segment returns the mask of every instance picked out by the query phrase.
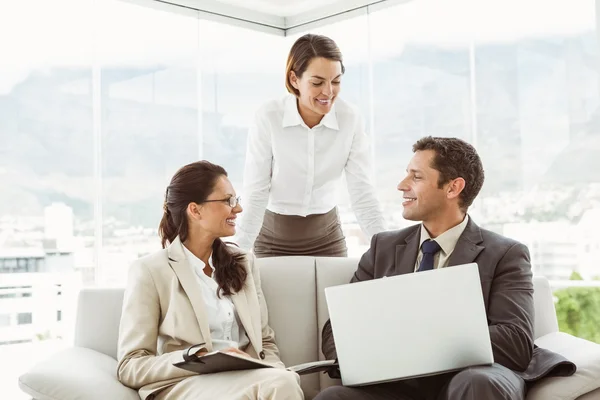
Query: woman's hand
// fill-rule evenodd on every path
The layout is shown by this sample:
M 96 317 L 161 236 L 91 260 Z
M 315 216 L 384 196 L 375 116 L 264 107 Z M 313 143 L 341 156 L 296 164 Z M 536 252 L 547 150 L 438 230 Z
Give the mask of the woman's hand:
M 228 353 L 234 353 L 248 358 L 252 358 L 250 355 L 239 349 L 234 347 L 230 347 L 223 350 L 223 352 Z
M 250 355 L 239 349 L 234 347 L 230 347 L 223 350 L 222 351 L 222 352 L 227 353 L 232 353 L 240 355 L 244 357 L 251 358 L 252 358 Z M 209 353 L 208 352 L 205 348 L 202 348 L 195 353 L 194 352 L 195 356 L 200 357 L 205 355 Z
M 203 348 L 199 350 L 195 353 L 194 354 L 195 356 L 200 357 L 205 355 L 209 352 L 204 348 Z

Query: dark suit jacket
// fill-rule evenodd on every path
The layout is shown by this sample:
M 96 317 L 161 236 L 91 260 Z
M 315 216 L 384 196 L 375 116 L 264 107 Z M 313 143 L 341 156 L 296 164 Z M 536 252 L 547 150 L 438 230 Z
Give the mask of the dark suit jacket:
M 527 381 L 532 382 L 550 373 L 562 375 L 575 373 L 575 366 L 559 355 L 546 350 L 534 348 L 533 328 L 534 324 L 534 309 L 532 276 L 529 252 L 525 245 L 490 231 L 480 228 L 470 219 L 449 260 L 449 266 L 464 264 L 474 262 L 478 264 L 492 347 L 495 362 L 515 371 Z M 351 282 L 355 282 L 414 272 L 419 246 L 421 224 L 397 231 L 383 232 L 373 236 L 370 249 L 363 255 Z M 326 322 L 322 333 L 323 339 L 322 350 L 327 359 L 338 359 L 330 322 Z

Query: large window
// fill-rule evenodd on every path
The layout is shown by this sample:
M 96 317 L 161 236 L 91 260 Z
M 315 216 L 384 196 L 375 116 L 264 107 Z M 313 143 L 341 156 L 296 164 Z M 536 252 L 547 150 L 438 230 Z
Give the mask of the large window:
M 265 101 L 283 94 L 280 72 L 285 64 L 285 55 L 277 50 L 284 44 L 280 37 L 180 15 L 170 12 L 150 9 L 114 0 L 105 4 L 100 39 L 102 78 L 102 177 L 103 239 L 100 263 L 100 279 L 105 283 L 124 284 L 124 272 L 132 261 L 159 248 L 160 242 L 156 233 L 161 214 L 165 188 L 171 177 L 179 167 L 202 158 L 224 166 L 237 190 L 241 191 L 247 132 L 255 110 Z M 255 42 L 272 51 L 266 52 L 256 50 Z M 131 31 L 130 27 L 132 19 L 136 19 L 136 31 Z M 129 49 L 141 49 L 133 53 Z
M 102 162 L 101 177 L 98 183 L 102 192 L 102 245 L 99 260 L 98 278 L 102 283 L 123 284 L 128 266 L 136 259 L 160 248 L 157 229 L 162 213 L 165 190 L 171 177 L 178 168 L 199 158 L 203 124 L 198 110 L 200 81 L 196 68 L 198 45 L 198 20 L 192 17 L 144 7 L 116 0 L 101 2 L 101 20 L 99 24 L 97 48 L 99 56 L 101 95 L 100 101 L 101 119 L 100 153 Z M 136 29 L 131 29 L 134 20 Z
M 0 291 L 7 296 L 0 299 L 0 309 L 20 314 L 14 321 L 14 325 L 24 324 L 21 312 L 32 311 L 22 308 L 31 299 L 15 301 L 10 298 L 30 296 L 24 289 L 32 284 L 31 278 L 38 273 L 46 274 L 47 289 L 70 274 L 85 275 L 93 265 L 91 254 L 95 241 L 93 228 L 94 192 L 91 78 L 92 74 L 91 30 L 87 18 L 90 5 L 88 1 L 61 0 L 50 4 L 44 0 L 0 6 L 0 51 L 3 60 L 0 66 L 0 184 L 3 190 L 0 199 L 0 258 L 1 268 Z M 39 333 L 35 328 L 18 335 L 0 333 L 0 342 L 26 340 Z M 81 18 L 64 19 L 63 9 L 69 9 Z M 32 6 L 40 12 L 31 13 Z M 34 321 L 41 316 L 33 314 Z M 57 310 L 47 310 L 55 314 Z
M 600 342 L 597 320 L 600 270 L 597 265 L 600 241 L 596 226 L 600 214 L 598 189 L 600 181 L 597 155 L 600 149 L 600 83 L 598 79 L 598 41 L 594 0 L 567 2 L 472 0 L 445 1 L 420 0 L 370 14 L 374 69 L 375 125 L 375 147 L 379 192 L 385 208 L 399 226 L 405 224 L 400 215 L 399 196 L 392 193 L 411 154 L 411 145 L 420 137 L 429 135 L 461 137 L 475 145 L 483 160 L 486 176 L 484 187 L 470 214 L 482 226 L 521 241 L 529 247 L 534 273 L 548 277 L 556 290 L 556 306 L 561 330 Z
M 30 350 L 20 343 L 46 338 L 49 345 L 36 349 L 36 354 L 43 355 L 55 348 L 54 341 L 61 333 L 61 327 L 50 321 L 56 315 L 57 305 L 54 285 L 74 275 L 81 277 L 93 268 L 94 228 L 94 166 L 91 80 L 92 76 L 92 29 L 89 23 L 90 0 L 63 0 L 51 1 L 35 0 L 27 2 L 0 2 L 0 188 L 0 311 L 0 369 L 3 375 L 0 384 L 5 390 L 3 397 L 17 399 L 22 395 L 17 387 L 17 377 L 31 362 L 32 357 L 25 356 Z M 65 18 L 67 8 L 75 18 Z
M 411 154 L 411 146 L 418 138 L 428 135 L 461 137 L 475 145 L 483 159 L 486 175 L 484 188 L 470 213 L 480 225 L 523 241 L 530 249 L 535 272 L 556 280 L 568 279 L 575 270 L 584 278 L 591 279 L 600 274 L 594 262 L 600 237 L 588 229 L 598 212 L 596 188 L 600 178 L 595 157 L 600 145 L 596 139 L 599 126 L 598 44 L 595 21 L 595 4 L 593 0 L 548 3 L 535 0 L 523 2 L 421 0 L 370 14 L 374 70 L 375 148 L 380 196 L 389 215 L 399 216 L 399 198 L 391 190 L 399 180 Z M 395 223 L 403 225 L 402 217 L 395 217 Z
M 176 170 L 185 164 L 203 158 L 224 166 L 241 197 L 247 132 L 257 108 L 265 101 L 285 95 L 284 72 L 288 49 L 303 32 L 284 37 L 198 18 L 199 14 L 158 4 L 151 8 L 120 0 L 35 0 L 27 2 L 0 2 L 0 276 L 0 360 L 9 360 L 13 374 L 2 377 L 13 388 L 16 375 L 28 365 L 16 365 L 22 358 L 22 342 L 40 341 L 38 354 L 56 349 L 53 339 L 62 337 L 72 312 L 67 294 L 77 285 L 123 285 L 130 262 L 161 247 L 157 234 L 166 184 Z M 380 9 L 369 7 L 345 20 L 323 23 L 309 31 L 333 37 L 344 54 L 347 71 L 343 79 L 341 96 L 360 110 L 372 140 L 374 182 L 388 221 L 398 229 L 412 222 L 403 220 L 397 183 L 403 176 L 415 140 L 427 135 L 460 137 L 474 144 L 483 158 L 487 181 L 470 214 L 478 224 L 526 243 L 530 250 L 534 273 L 548 276 L 555 287 L 561 329 L 598 341 L 596 297 L 599 277 L 600 235 L 596 227 L 600 221 L 600 81 L 595 1 L 489 0 L 418 0 Z M 341 217 L 351 256 L 359 256 L 368 245 L 350 208 L 344 182 L 339 191 Z M 17 388 L 7 397 L 18 399 Z
M 287 55 L 283 38 L 275 35 L 265 33 L 203 20 L 200 25 L 199 36 L 200 47 L 199 54 L 200 59 L 199 68 L 201 79 L 201 106 L 203 123 L 202 136 L 202 157 L 223 166 L 227 170 L 231 181 L 238 194 L 243 196 L 243 171 L 245 159 L 247 132 L 254 119 L 255 111 L 266 101 L 279 98 L 285 95 L 284 72 Z
M 508 2 L 500 8 L 492 1 L 481 15 L 482 23 L 489 27 L 488 39 L 477 44 L 473 50 L 476 97 L 477 144 L 486 165 L 487 181 L 482 194 L 481 209 L 483 222 L 494 229 L 520 240 L 529 246 L 535 271 L 552 279 L 568 279 L 575 270 L 588 280 L 600 274 L 600 269 L 588 259 L 595 258 L 594 244 L 600 243 L 600 235 L 586 231 L 586 226 L 597 212 L 597 196 L 594 189 L 600 181 L 600 175 L 596 174 L 598 162 L 595 157 L 600 147 L 600 141 L 596 140 L 599 128 L 598 43 L 595 26 L 594 0 L 543 4 L 547 11 L 537 17 L 538 24 L 526 23 L 538 14 L 536 9 L 517 2 Z M 511 30 L 505 25 L 510 19 L 513 23 Z
M 378 193 L 393 226 L 402 227 L 412 223 L 402 218 L 401 194 L 395 189 L 403 176 L 412 152 L 412 145 L 420 138 L 427 135 L 459 137 L 470 142 L 474 139 L 474 127 L 471 119 L 473 107 L 472 101 L 469 36 L 465 24 L 467 1 L 450 2 L 435 0 L 421 0 L 374 12 L 370 16 L 371 38 L 371 52 L 373 56 L 374 140 Z

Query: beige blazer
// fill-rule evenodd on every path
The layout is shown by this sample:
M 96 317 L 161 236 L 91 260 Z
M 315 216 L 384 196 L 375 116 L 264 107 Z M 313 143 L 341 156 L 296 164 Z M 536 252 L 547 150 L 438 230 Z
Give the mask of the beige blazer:
M 142 400 L 154 393 L 195 374 L 173 366 L 175 362 L 183 361 L 183 350 L 193 345 L 205 343 L 208 351 L 212 351 L 209 323 L 206 317 L 205 307 L 193 269 L 188 263 L 180 239 L 176 238 L 169 247 L 135 261 L 129 271 L 127 287 L 125 291 L 118 343 L 118 378 L 124 385 L 138 390 Z M 252 356 L 283 368 L 274 339 L 274 331 L 269 327 L 267 308 L 261 288 L 260 277 L 252 255 L 246 255 L 247 278 L 244 288 L 231 297 L 250 342 L 245 351 Z M 243 252 L 236 247 L 229 246 L 232 252 Z

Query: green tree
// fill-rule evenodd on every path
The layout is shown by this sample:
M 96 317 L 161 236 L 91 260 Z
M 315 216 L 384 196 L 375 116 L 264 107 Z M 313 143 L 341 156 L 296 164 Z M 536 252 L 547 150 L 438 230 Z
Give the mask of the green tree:
M 573 271 L 569 279 L 570 280 L 583 280 L 583 277 L 577 271 Z
M 570 288 L 561 289 L 554 292 L 557 317 L 560 331 L 598 343 L 600 343 L 600 288 L 596 287 L 568 287 Z

